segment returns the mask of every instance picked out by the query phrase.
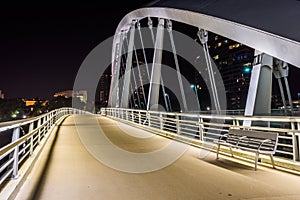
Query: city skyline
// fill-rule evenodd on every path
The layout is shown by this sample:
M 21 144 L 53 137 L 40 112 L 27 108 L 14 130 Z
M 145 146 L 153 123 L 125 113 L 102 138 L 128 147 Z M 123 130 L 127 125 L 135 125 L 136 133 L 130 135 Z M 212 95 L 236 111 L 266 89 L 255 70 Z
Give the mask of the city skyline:
M 10 7 L 1 11 L 1 22 L 3 27 L 0 39 L 1 45 L 0 52 L 3 56 L 0 62 L 1 69 L 3 74 L 0 80 L 0 89 L 5 94 L 5 98 L 35 98 L 48 99 L 52 98 L 54 93 L 59 91 L 72 89 L 77 72 L 83 60 L 92 49 L 108 37 L 112 36 L 119 22 L 126 14 L 142 5 L 142 2 L 150 2 L 148 1 L 133 1 L 129 4 L 125 0 L 128 6 L 106 7 L 99 8 L 94 5 L 82 5 L 69 9 L 62 7 L 51 6 L 46 8 L 29 7 L 25 9 Z M 297 95 L 298 82 L 297 75 L 300 69 L 291 68 L 291 77 L 296 84 L 290 85 L 294 99 Z

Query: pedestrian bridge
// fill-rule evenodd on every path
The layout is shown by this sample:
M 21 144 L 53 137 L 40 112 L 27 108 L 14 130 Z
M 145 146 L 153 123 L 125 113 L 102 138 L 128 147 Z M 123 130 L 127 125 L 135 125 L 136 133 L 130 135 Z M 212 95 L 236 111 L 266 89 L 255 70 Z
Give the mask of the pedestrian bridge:
M 127 14 L 118 25 L 113 41 L 105 42 L 94 49 L 87 57 L 79 71 L 74 84 L 74 92 L 88 87 L 88 94 L 96 94 L 99 76 L 105 73 L 98 68 L 111 66 L 111 80 L 108 107 L 95 114 L 73 108 L 62 108 L 34 118 L 0 124 L 1 147 L 0 152 L 0 199 L 254 199 L 300 199 L 299 185 L 300 181 L 300 120 L 293 106 L 292 96 L 289 86 L 289 65 L 300 69 L 300 42 L 298 24 L 300 6 L 299 1 L 257 0 L 251 2 L 230 0 L 225 4 L 221 1 L 191 0 L 187 1 L 169 0 L 157 1 L 145 8 L 138 9 Z M 224 134 L 228 133 L 229 128 L 242 129 L 278 133 L 278 141 L 274 157 L 276 169 L 273 169 L 269 157 L 261 155 L 258 161 L 259 165 L 256 172 L 253 167 L 254 155 L 246 151 L 234 150 L 232 156 L 226 147 L 221 148 L 220 159 L 216 160 L 216 143 Z M 234 41 L 233 46 L 226 46 L 226 51 L 245 45 L 254 49 L 247 64 L 248 80 L 241 72 L 244 65 L 240 62 L 233 69 L 223 73 L 210 56 L 209 33 L 213 33 L 226 38 L 215 46 L 221 46 L 229 41 Z M 226 99 L 229 92 L 238 103 L 243 90 L 246 95 L 244 112 L 239 115 L 228 115 Z M 273 87 L 273 74 L 278 83 L 283 110 L 282 116 L 272 116 L 271 103 Z M 202 78 L 203 86 L 210 95 L 204 96 L 198 94 L 199 82 L 191 84 L 187 78 L 190 74 L 185 74 L 190 64 Z M 173 31 L 173 24 L 187 27 L 189 36 Z M 200 101 L 209 99 L 209 113 L 202 113 L 205 109 Z M 242 59 L 238 48 L 233 54 L 231 62 Z M 223 60 L 227 64 L 221 69 L 233 67 Z M 227 72 L 226 84 L 222 77 Z M 180 59 L 187 62 L 180 66 Z M 178 104 L 176 110 L 171 105 Z M 232 93 L 232 86 L 237 89 Z M 170 64 L 169 68 L 164 64 Z
M 123 110 L 124 116 L 129 116 L 129 121 L 110 115 L 108 110 L 102 115 L 89 114 L 76 110 L 69 109 L 52 112 L 50 117 L 45 116 L 15 125 L 1 126 L 1 131 L 11 128 L 17 133 L 17 129 L 25 130 L 26 123 L 33 124 L 30 132 L 14 142 L 1 148 L 1 199 L 230 199 L 298 199 L 300 195 L 298 188 L 300 183 L 299 170 L 291 169 L 299 167 L 299 163 L 275 157 L 276 169 L 266 162 L 260 162 L 257 172 L 253 168 L 253 161 L 246 159 L 241 152 L 234 152 L 233 159 L 224 149 L 221 156 L 217 161 L 215 151 L 207 145 L 188 141 L 189 136 L 185 140 L 171 136 L 171 132 L 165 131 L 159 131 L 159 128 L 151 127 L 147 129 L 147 125 L 133 124 L 133 118 Z M 152 152 L 158 152 L 169 157 L 177 153 L 176 148 L 181 148 L 183 143 L 187 144 L 179 157 L 164 165 L 162 161 L 169 158 L 163 157 L 147 156 Z M 133 154 L 142 154 L 146 157 L 138 157 L 133 166 L 128 166 L 125 160 L 132 159 L 129 154 L 126 158 L 122 153 L 116 154 L 110 149 L 115 149 Z M 171 145 L 175 143 L 175 151 L 165 153 L 159 151 Z M 152 164 L 159 163 L 160 167 L 152 168 L 146 167 Z M 110 142 L 99 141 L 104 135 Z M 119 160 L 120 165 L 115 164 L 113 160 Z M 39 121 L 42 128 L 36 127 Z M 140 118 L 136 114 L 137 122 Z

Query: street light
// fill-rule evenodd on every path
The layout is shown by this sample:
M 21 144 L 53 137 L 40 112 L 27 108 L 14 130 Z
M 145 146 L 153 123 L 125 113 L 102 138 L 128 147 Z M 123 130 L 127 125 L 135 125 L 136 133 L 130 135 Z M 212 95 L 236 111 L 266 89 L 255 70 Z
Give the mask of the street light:
M 190 87 L 194 90 L 195 90 L 196 97 L 198 106 L 198 111 L 202 110 L 200 108 L 200 104 L 198 96 L 197 87 L 193 84 L 191 84 Z

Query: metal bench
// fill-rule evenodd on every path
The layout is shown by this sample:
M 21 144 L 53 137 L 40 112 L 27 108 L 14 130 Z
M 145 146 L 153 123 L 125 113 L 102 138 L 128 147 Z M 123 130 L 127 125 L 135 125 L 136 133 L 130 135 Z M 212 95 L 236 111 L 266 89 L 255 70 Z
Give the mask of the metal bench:
M 217 143 L 218 144 L 217 153 L 217 159 L 219 158 L 219 154 L 220 146 L 222 145 L 230 147 L 230 151 L 233 158 L 232 148 L 235 148 L 243 150 L 248 151 L 254 152 L 256 154 L 255 159 L 255 170 L 257 170 L 257 163 L 259 158 L 259 154 L 262 154 L 269 155 L 274 169 L 275 169 L 273 155 L 274 154 L 277 146 L 278 140 L 278 133 L 271 132 L 267 132 L 251 130 L 246 130 L 230 128 L 227 134 L 222 135 L 219 139 Z

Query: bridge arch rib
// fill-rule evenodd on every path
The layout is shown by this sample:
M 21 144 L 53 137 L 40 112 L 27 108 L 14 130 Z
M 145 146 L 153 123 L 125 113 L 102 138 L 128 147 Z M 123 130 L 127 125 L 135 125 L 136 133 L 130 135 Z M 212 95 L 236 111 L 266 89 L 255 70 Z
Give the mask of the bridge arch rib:
M 148 17 L 152 17 L 168 19 L 176 21 L 204 29 L 217 34 L 239 42 L 252 48 L 293 65 L 300 68 L 300 59 L 299 55 L 300 51 L 300 42 L 295 40 L 262 30 L 235 22 L 217 17 L 211 16 L 193 11 L 174 8 L 162 7 L 148 7 L 135 10 L 127 14 L 120 22 L 116 30 L 116 35 L 124 30 L 129 30 L 132 20 L 137 19 L 139 20 Z M 115 37 L 114 46 L 117 40 Z

